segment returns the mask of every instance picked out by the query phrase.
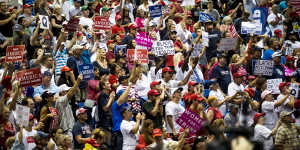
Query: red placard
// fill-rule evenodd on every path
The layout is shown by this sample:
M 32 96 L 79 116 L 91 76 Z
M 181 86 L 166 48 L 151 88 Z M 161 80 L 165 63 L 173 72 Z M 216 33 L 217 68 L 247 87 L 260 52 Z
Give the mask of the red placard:
M 147 63 L 147 65 L 149 61 L 148 56 L 148 50 L 144 49 L 138 49 L 136 50 L 137 54 L 136 53 L 137 57 L 137 60 L 141 62 L 142 63 Z M 127 55 L 128 61 L 129 63 L 133 63 L 134 59 L 135 51 L 135 49 L 127 49 Z
M 6 54 L 5 61 L 8 62 L 22 62 L 23 60 L 23 55 L 25 47 L 24 45 L 15 45 L 13 46 L 8 46 L 6 50 Z
M 108 17 L 102 16 L 95 16 L 93 19 L 94 23 L 93 28 L 96 30 L 107 30 L 111 29 L 111 27 L 110 22 Z
M 75 32 L 77 31 L 79 25 L 79 21 L 81 21 L 77 18 L 71 18 L 65 26 L 65 29 L 66 31 Z
M 31 86 L 38 85 L 42 84 L 42 78 L 41 69 L 39 68 L 33 68 L 35 69 L 30 69 L 21 71 L 16 73 L 17 80 L 19 80 L 22 87 L 26 87 Z

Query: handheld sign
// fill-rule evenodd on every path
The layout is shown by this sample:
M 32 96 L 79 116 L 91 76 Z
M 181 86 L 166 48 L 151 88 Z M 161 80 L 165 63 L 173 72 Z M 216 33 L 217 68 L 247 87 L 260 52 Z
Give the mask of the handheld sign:
M 176 123 L 180 126 L 185 129 L 188 128 L 189 128 L 191 133 L 193 134 L 197 132 L 197 131 L 201 129 L 202 125 L 202 124 L 204 121 L 204 119 L 202 118 L 197 114 L 191 111 L 190 109 L 186 109 L 182 115 L 176 120 Z
M 291 95 L 295 97 L 295 99 L 300 99 L 300 89 L 299 85 L 293 83 L 290 85 Z
M 156 56 L 172 55 L 176 54 L 175 53 L 173 42 L 172 40 L 166 40 L 162 41 L 156 41 L 153 43 L 152 50 Z
M 252 61 L 253 65 L 253 71 L 254 75 L 258 75 L 261 74 L 265 76 L 272 76 L 273 72 L 273 65 L 274 65 L 272 60 L 254 60 Z
M 17 124 L 21 124 L 23 127 L 27 127 L 29 123 L 30 108 L 26 106 L 21 106 L 23 105 L 16 104 L 16 122 Z
M 48 16 L 40 15 L 39 14 L 40 24 L 40 28 L 43 29 L 49 29 L 49 20 Z
M 152 47 L 154 39 L 150 37 L 145 33 L 137 33 L 135 40 L 137 44 L 137 45 L 147 48 L 149 51 Z
M 23 61 L 23 57 L 25 46 L 23 45 L 15 45 L 13 46 L 8 46 L 6 50 L 6 54 L 5 61 L 8 62 L 21 62 Z
M 94 23 L 93 28 L 96 30 L 107 30 L 111 29 L 111 27 L 110 22 L 108 17 L 102 16 L 95 16 L 93 19 Z
M 229 50 L 233 50 L 235 47 L 237 42 L 237 38 L 222 38 L 220 42 L 220 46 L 219 49 L 223 51 Z
M 115 55 L 116 54 L 120 54 L 120 50 L 122 53 L 123 54 L 124 54 L 125 56 L 127 47 L 126 45 L 115 45 L 114 50 Z
M 209 37 L 208 32 L 202 31 L 202 33 L 203 45 L 207 47 L 209 46 Z
M 150 19 L 151 18 L 153 18 L 162 16 L 162 5 L 152 5 L 154 6 L 149 6 Z
M 65 27 L 66 31 L 72 32 L 76 32 L 78 28 L 79 24 L 79 19 L 77 18 L 71 18 L 68 22 L 66 26 Z
M 127 55 L 128 61 L 129 63 L 133 63 L 133 62 L 135 59 L 136 56 L 136 59 L 142 63 L 147 63 L 147 65 L 149 61 L 148 54 L 148 50 L 144 49 L 128 49 L 127 51 Z
M 271 93 L 273 94 L 280 94 L 279 85 L 282 81 L 282 79 L 280 78 L 278 79 L 268 79 L 267 82 L 267 89 L 273 92 Z
M 39 68 L 32 68 L 34 69 L 29 69 L 17 72 L 16 76 L 18 81 L 20 81 L 20 85 L 23 87 L 33 86 L 42 84 L 42 78 L 41 69 Z
M 261 35 L 262 33 L 262 24 L 260 23 L 244 22 L 242 22 L 241 27 L 241 34 L 248 34 L 253 33 L 255 35 Z
M 200 12 L 199 19 L 200 22 L 208 22 L 210 21 L 214 22 L 214 18 L 207 14 L 202 12 Z
M 83 80 L 90 80 L 94 79 L 94 68 L 93 64 L 81 64 L 83 65 L 78 65 L 78 69 L 79 73 L 83 75 Z

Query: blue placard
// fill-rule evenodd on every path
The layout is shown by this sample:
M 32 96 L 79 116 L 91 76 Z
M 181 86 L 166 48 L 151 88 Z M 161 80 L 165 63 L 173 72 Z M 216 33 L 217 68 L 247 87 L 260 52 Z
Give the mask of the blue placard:
M 149 6 L 150 19 L 151 18 L 153 18 L 162 16 L 162 5 L 152 5 L 154 6 Z
M 93 80 L 94 78 L 94 68 L 93 64 L 81 64 L 83 65 L 78 65 L 78 69 L 79 73 L 83 75 L 83 80 Z
M 199 18 L 200 22 L 207 22 L 211 21 L 214 22 L 214 18 L 207 14 L 202 12 L 200 12 Z
M 264 7 L 254 7 L 256 8 L 252 8 L 252 20 L 258 22 L 260 22 L 262 25 L 262 33 L 260 34 L 265 34 L 266 30 L 267 32 L 266 28 L 268 25 L 267 21 L 268 13 L 268 8 Z
M 119 51 L 123 51 L 122 52 L 124 56 L 127 52 L 126 47 L 127 49 L 126 45 L 115 45 L 114 49 L 114 53 L 117 54 L 119 54 Z

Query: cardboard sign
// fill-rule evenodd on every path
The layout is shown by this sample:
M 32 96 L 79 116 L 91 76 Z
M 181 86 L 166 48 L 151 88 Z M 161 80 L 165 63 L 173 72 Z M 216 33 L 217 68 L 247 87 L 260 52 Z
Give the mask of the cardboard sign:
M 111 28 L 110 22 L 108 17 L 102 16 L 95 16 L 93 19 L 94 23 L 93 28 L 96 30 L 110 30 Z
M 130 63 L 134 63 L 132 62 L 136 59 L 142 63 L 147 63 L 148 65 L 149 61 L 148 54 L 148 50 L 144 49 L 129 49 L 127 50 L 127 54 L 128 62 Z
M 152 49 L 155 55 L 158 56 L 170 55 L 174 55 L 175 53 L 173 42 L 172 40 L 165 40 L 163 41 L 155 41 L 153 44 Z
M 241 34 L 248 34 L 253 33 L 255 35 L 261 35 L 262 33 L 262 24 L 260 23 L 244 22 L 242 22 L 241 27 Z
M 81 73 L 83 76 L 83 80 L 90 80 L 94 79 L 94 68 L 93 64 L 81 64 L 83 65 L 78 65 L 78 70 L 80 75 Z
M 71 18 L 68 22 L 66 26 L 65 25 L 65 30 L 71 32 L 76 32 L 79 26 L 79 19 L 77 18 Z
M 146 33 L 138 33 L 136 34 L 136 38 L 135 40 L 137 44 L 137 45 L 142 46 L 148 49 L 149 50 L 151 49 L 154 41 L 154 39 L 149 37 Z
M 207 14 L 202 12 L 200 12 L 199 19 L 200 22 L 208 22 L 210 21 L 214 22 L 214 18 Z
M 40 28 L 43 29 L 49 29 L 49 20 L 48 16 L 40 15 L 39 16 L 40 24 Z
M 5 61 L 8 62 L 21 62 L 23 61 L 23 57 L 25 46 L 26 45 L 15 45 L 13 46 L 8 46 L 6 50 L 6 54 Z
M 152 5 L 154 6 L 149 6 L 149 8 L 150 18 L 154 18 L 162 16 L 162 5 Z
M 21 106 L 23 105 L 16 104 L 16 122 L 17 124 L 21 124 L 23 127 L 27 127 L 29 123 L 30 108 L 26 106 Z
M 202 118 L 197 114 L 188 109 L 186 109 L 182 115 L 176 120 L 176 123 L 182 127 L 183 128 L 185 128 L 183 129 L 189 128 L 191 133 L 193 134 L 197 132 L 202 126 L 203 121 L 204 123 L 204 119 Z
M 271 93 L 273 94 L 280 94 L 279 85 L 282 81 L 282 79 L 280 78 L 276 79 L 268 79 L 267 82 L 267 89 L 273 92 Z
M 39 68 L 32 68 L 34 69 L 29 69 L 17 72 L 16 74 L 17 80 L 21 81 L 20 82 L 20 85 L 23 87 L 33 86 L 42 84 L 42 78 L 41 69 Z
M 293 84 L 290 85 L 291 95 L 295 97 L 295 99 L 300 99 L 300 88 L 298 84 L 291 83 Z
M 233 50 L 235 47 L 237 42 L 237 38 L 222 38 L 220 42 L 220 46 L 219 49 L 223 51 L 229 50 Z
M 123 53 L 125 56 L 127 47 L 126 45 L 115 45 L 114 50 L 115 55 L 116 54 L 120 54 L 122 51 L 122 55 Z M 120 51 L 121 51 L 121 52 L 120 53 Z
M 273 65 L 274 65 L 272 60 L 254 60 L 252 61 L 253 65 L 253 71 L 254 75 L 258 75 L 261 74 L 265 76 L 272 76 L 273 72 Z

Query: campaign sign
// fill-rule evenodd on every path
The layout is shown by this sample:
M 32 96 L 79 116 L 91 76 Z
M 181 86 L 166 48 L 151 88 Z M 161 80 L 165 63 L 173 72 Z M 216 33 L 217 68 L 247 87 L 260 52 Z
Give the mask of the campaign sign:
M 139 45 L 147 48 L 148 50 L 152 48 L 152 46 L 154 39 L 149 37 L 146 33 L 138 33 L 136 34 L 136 38 L 135 40 L 138 46 Z
M 162 41 L 156 41 L 153 43 L 152 50 L 156 56 L 172 55 L 176 54 L 175 53 L 173 42 L 172 40 L 166 40 Z
M 115 45 L 114 50 L 115 55 L 116 54 L 120 54 L 122 51 L 122 56 L 124 54 L 125 56 L 126 52 L 126 47 L 127 49 L 126 45 Z M 120 53 L 120 51 L 121 51 L 121 52 Z
M 16 105 L 16 123 L 22 125 L 23 127 L 27 127 L 29 123 L 30 108 L 29 107 L 17 104 Z
M 272 60 L 254 60 L 252 61 L 253 65 L 253 71 L 254 75 L 258 75 L 261 74 L 265 76 L 272 76 L 273 72 L 273 65 L 274 65 Z
M 201 129 L 202 125 L 202 124 L 204 121 L 204 119 L 202 118 L 197 114 L 188 109 L 186 109 L 182 115 L 176 120 L 176 123 L 180 126 L 185 129 L 188 128 L 190 129 L 191 134 L 193 134 L 197 132 L 197 131 Z
M 254 7 L 256 8 L 252 8 L 252 19 L 254 22 L 261 23 L 262 25 L 262 34 L 264 34 L 266 32 L 266 28 L 268 24 L 267 25 L 268 9 L 267 7 Z
M 207 47 L 209 46 L 209 36 L 208 32 L 201 31 L 203 32 L 202 33 L 203 45 Z
M 31 86 L 38 85 L 42 84 L 42 78 L 41 69 L 39 68 L 32 68 L 34 69 L 29 69 L 17 72 L 16 75 L 18 81 L 19 79 L 21 87 L 26 87 Z
M 139 62 L 148 64 L 149 60 L 148 55 L 148 50 L 144 49 L 128 49 L 127 51 L 127 55 L 128 61 L 129 63 L 133 63 L 134 59 L 137 59 Z
M 279 85 L 282 81 L 282 78 L 277 78 L 279 79 L 268 79 L 267 82 L 267 89 L 273 92 L 271 93 L 273 94 L 280 94 Z
M 261 35 L 262 33 L 262 24 L 260 23 L 244 22 L 242 22 L 241 27 L 241 34 L 248 34 L 253 33 L 255 35 Z
M 300 89 L 298 84 L 291 83 L 293 84 L 290 85 L 291 95 L 295 97 L 295 99 L 300 99 L 300 95 L 299 92 L 300 94 Z
M 90 80 L 94 79 L 94 68 L 93 64 L 81 64 L 83 65 L 78 65 L 78 70 L 80 75 L 81 73 L 83 76 L 83 80 Z
M 43 29 L 49 29 L 49 20 L 48 16 L 40 15 L 39 16 L 40 24 L 40 28 Z
M 222 38 L 220 42 L 220 46 L 219 49 L 223 51 L 229 50 L 233 50 L 235 47 L 237 42 L 237 38 Z
M 96 16 L 93 18 L 93 22 L 94 22 L 93 28 L 97 30 L 107 30 L 111 29 L 111 27 L 110 22 L 108 17 L 102 16 Z
M 211 21 L 214 22 L 214 18 L 212 17 L 208 14 L 201 12 L 200 11 L 199 20 L 201 22 L 207 22 Z
M 25 47 L 24 45 L 15 45 L 13 46 L 8 46 L 6 50 L 6 54 L 5 61 L 8 62 L 22 62 L 23 60 L 23 55 Z
M 76 32 L 78 28 L 79 24 L 79 19 L 77 18 L 71 18 L 68 22 L 66 26 L 65 27 L 66 31 L 72 32 Z
M 150 19 L 151 18 L 153 18 L 162 16 L 162 5 L 152 5 L 154 6 L 149 6 Z

